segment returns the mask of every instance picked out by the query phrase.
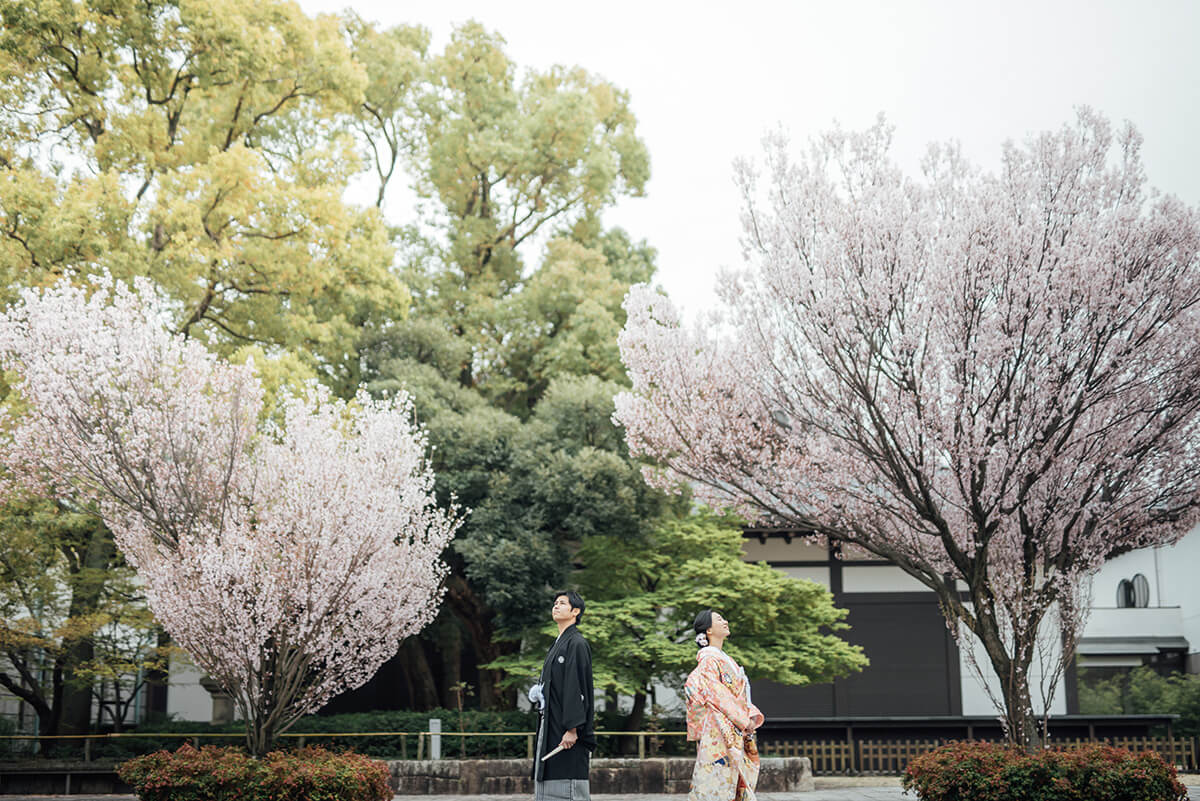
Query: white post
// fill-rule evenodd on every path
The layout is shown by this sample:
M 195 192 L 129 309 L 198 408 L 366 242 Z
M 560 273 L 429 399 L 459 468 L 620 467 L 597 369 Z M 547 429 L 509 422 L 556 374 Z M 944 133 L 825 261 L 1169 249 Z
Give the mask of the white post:
M 442 723 L 441 719 L 429 719 L 429 731 L 431 732 L 430 741 L 430 759 L 438 761 L 441 757 L 441 739 Z

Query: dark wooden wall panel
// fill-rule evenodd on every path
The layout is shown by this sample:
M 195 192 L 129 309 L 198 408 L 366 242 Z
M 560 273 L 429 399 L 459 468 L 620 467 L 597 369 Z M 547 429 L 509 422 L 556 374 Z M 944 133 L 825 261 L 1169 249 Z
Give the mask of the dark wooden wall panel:
M 877 716 L 934 716 L 962 714 L 958 651 L 932 593 L 855 593 L 836 595 L 836 604 L 848 610 L 847 622 L 852 626 L 845 639 L 863 647 L 872 664 L 861 673 L 827 684 L 790 688 L 763 680 L 753 683 L 754 700 L 768 717 Z

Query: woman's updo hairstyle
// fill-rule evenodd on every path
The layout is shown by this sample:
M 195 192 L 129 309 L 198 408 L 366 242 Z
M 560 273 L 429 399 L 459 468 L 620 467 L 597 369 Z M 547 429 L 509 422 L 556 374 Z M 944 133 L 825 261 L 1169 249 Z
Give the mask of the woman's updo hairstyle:
M 695 639 L 698 647 L 703 647 L 708 645 L 707 630 L 712 627 L 713 611 L 710 609 L 705 609 L 698 613 L 694 622 L 694 629 L 696 633 Z

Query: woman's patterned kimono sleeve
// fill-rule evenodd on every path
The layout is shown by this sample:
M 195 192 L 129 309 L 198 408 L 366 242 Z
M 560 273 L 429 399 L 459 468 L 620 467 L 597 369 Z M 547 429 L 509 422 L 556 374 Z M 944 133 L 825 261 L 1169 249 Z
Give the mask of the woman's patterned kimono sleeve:
M 705 693 L 704 702 L 717 710 L 723 715 L 741 732 L 745 732 L 750 726 L 752 712 L 744 700 L 734 695 L 721 673 L 722 665 L 720 658 L 710 657 L 702 660 L 698 666 L 704 678 L 703 684 Z

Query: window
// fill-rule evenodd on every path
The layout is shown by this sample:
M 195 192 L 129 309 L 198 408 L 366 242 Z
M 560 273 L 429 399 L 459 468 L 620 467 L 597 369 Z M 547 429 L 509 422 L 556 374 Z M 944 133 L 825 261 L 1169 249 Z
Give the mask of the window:
M 1117 590 L 1117 606 L 1121 608 L 1144 608 L 1148 606 L 1149 598 L 1149 582 L 1143 574 L 1137 573 L 1130 579 L 1123 579 L 1119 582 Z

